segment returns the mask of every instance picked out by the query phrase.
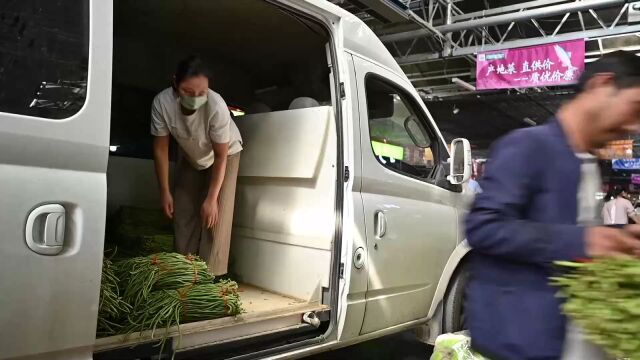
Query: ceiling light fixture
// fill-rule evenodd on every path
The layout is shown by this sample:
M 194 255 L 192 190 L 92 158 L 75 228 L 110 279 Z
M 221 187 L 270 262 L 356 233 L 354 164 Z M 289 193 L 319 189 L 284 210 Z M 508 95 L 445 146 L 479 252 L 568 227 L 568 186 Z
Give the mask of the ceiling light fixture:
M 452 83 L 454 83 L 461 87 L 462 88 L 471 91 L 476 91 L 476 87 L 471 84 L 456 77 L 455 77 L 451 79 Z

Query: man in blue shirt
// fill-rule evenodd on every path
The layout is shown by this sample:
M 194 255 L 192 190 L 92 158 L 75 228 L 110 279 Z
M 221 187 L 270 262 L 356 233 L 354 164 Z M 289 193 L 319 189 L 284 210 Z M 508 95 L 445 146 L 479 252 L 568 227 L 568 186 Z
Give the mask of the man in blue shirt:
M 557 116 L 544 125 L 516 131 L 501 139 L 493 148 L 484 177 L 480 182 L 483 192 L 478 194 L 467 220 L 467 240 L 473 249 L 470 258 L 470 278 L 466 294 L 467 324 L 471 334 L 474 349 L 493 360 L 508 359 L 562 359 L 567 320 L 560 312 L 561 299 L 556 297 L 557 289 L 550 286 L 548 278 L 554 273 L 553 261 L 625 254 L 640 255 L 640 231 L 636 225 L 621 229 L 598 226 L 595 221 L 598 214 L 595 193 L 590 194 L 583 189 L 598 190 L 596 160 L 589 153 L 610 141 L 638 132 L 640 121 L 640 58 L 626 52 L 615 52 L 589 64 L 578 85 L 578 94 L 558 111 Z M 589 176 L 589 165 L 594 171 Z
M 477 194 L 482 193 L 482 189 L 479 184 L 475 177 L 473 177 L 469 180 L 468 185 L 468 187 L 469 191 L 473 194 Z

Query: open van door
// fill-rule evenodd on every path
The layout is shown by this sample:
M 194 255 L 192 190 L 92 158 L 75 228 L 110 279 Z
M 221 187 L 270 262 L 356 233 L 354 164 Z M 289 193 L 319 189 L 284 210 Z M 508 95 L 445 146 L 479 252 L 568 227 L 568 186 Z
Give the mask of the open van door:
M 90 358 L 95 337 L 104 235 L 106 199 L 106 173 L 108 155 L 112 44 L 112 2 L 108 0 L 26 0 L 5 2 L 0 6 L 3 15 L 11 19 L 1 21 L 0 56 L 0 228 L 0 358 L 85 359 Z

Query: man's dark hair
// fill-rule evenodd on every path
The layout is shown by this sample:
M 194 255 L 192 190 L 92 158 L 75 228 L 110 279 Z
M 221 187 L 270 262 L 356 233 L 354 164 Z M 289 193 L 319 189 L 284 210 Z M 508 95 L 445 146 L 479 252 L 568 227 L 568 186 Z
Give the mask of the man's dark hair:
M 204 62 L 196 55 L 190 55 L 179 62 L 176 68 L 175 75 L 175 85 L 177 86 L 183 81 L 188 78 L 196 76 L 204 76 L 208 78 L 210 77 L 210 73 L 208 68 Z
M 625 192 L 625 189 L 621 187 L 617 186 L 616 186 L 613 191 L 613 198 L 617 198 L 617 197 L 621 196 L 622 193 Z
M 585 90 L 587 82 L 597 74 L 602 73 L 610 73 L 614 75 L 614 80 L 617 87 L 621 89 L 640 86 L 640 58 L 633 53 L 624 51 L 616 51 L 604 55 L 596 61 L 586 64 L 585 70 L 581 76 L 577 85 L 577 92 L 579 93 Z

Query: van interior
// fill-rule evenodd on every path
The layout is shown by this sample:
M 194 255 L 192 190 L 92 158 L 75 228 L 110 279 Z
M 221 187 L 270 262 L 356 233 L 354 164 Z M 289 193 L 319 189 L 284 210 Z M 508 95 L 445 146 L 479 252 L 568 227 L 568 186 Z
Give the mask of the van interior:
M 158 209 L 160 203 L 152 156 L 152 137 L 149 132 L 151 102 L 157 93 L 170 86 L 174 69 L 179 59 L 197 53 L 211 68 L 210 88 L 221 94 L 234 114 L 234 119 L 244 139 L 237 187 L 230 262 L 230 273 L 239 283 L 245 313 L 233 319 L 226 318 L 182 325 L 180 348 L 189 349 L 262 333 L 271 333 L 301 327 L 304 313 L 327 313 L 333 241 L 335 229 L 337 140 L 332 101 L 331 74 L 328 64 L 329 35 L 323 25 L 262 0 L 167 0 L 115 0 L 114 7 L 111 143 L 108 171 L 108 217 L 123 207 Z M 150 340 L 149 333 L 133 338 L 119 336 L 97 339 L 96 351 L 107 350 Z M 233 327 L 235 331 L 226 333 L 218 330 Z

